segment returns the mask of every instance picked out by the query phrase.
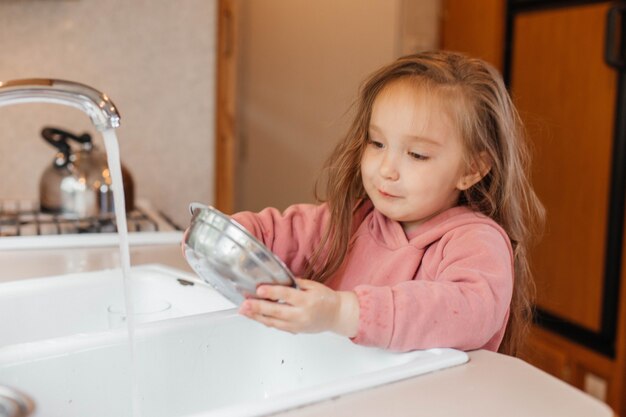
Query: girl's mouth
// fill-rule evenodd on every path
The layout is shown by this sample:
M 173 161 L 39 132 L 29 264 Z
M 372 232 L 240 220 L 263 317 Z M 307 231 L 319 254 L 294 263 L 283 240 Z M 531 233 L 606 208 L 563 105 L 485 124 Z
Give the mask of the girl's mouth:
M 387 198 L 398 198 L 398 196 L 387 193 L 380 189 L 378 189 L 379 194 L 384 197 Z

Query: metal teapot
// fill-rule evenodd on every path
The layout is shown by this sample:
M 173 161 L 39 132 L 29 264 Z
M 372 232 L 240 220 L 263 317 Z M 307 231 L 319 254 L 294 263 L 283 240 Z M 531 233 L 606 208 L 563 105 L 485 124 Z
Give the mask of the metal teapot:
M 98 151 L 94 145 L 91 136 L 85 132 L 80 136 L 55 128 L 47 127 L 42 130 L 41 134 L 44 139 L 58 150 L 53 163 L 46 168 L 42 175 L 40 182 L 40 204 L 42 211 L 76 218 L 99 217 L 113 217 L 114 207 L 112 184 L 105 153 Z M 134 208 L 134 183 L 128 170 L 122 165 L 123 185 L 127 212 Z M 74 150 L 70 144 L 70 140 L 80 144 L 79 150 Z

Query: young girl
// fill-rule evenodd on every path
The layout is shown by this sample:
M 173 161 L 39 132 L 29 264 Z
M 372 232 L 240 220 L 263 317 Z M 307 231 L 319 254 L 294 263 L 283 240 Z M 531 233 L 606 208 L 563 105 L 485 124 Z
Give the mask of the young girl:
M 320 205 L 293 205 L 283 213 L 269 207 L 259 213 L 243 212 L 232 216 L 285 262 L 298 278 L 299 290 L 281 286 L 259 286 L 256 299 L 247 299 L 241 306 L 239 312 L 268 326 L 295 333 L 330 331 L 349 337 L 356 343 L 401 351 L 441 347 L 469 350 L 481 348 L 515 355 L 532 313 L 532 280 L 527 257 L 529 242 L 545 215 L 528 179 L 528 154 L 521 132 L 519 118 L 498 72 L 483 61 L 448 52 L 429 52 L 403 57 L 373 74 L 362 87 L 352 127 L 327 162 L 326 202 Z

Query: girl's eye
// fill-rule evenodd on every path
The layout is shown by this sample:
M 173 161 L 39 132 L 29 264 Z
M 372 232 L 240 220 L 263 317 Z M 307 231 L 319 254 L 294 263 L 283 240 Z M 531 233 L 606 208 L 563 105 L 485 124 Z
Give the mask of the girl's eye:
M 415 152 L 409 152 L 409 156 L 416 160 L 427 160 L 428 158 L 428 156 L 422 155 Z
M 368 143 L 372 145 L 377 148 L 383 148 L 384 146 L 381 142 L 375 141 L 377 140 L 368 139 Z

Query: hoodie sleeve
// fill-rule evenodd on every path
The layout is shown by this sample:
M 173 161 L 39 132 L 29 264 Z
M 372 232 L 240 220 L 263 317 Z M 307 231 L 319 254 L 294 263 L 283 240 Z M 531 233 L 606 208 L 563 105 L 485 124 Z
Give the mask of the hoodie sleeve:
M 353 341 L 360 344 L 380 347 L 398 351 L 444 347 L 466 350 L 481 348 L 496 350 L 502 339 L 508 318 L 513 286 L 513 271 L 512 252 L 509 240 L 504 232 L 488 225 L 468 225 L 457 229 L 445 235 L 435 250 L 439 252 L 434 255 L 440 259 L 433 276 L 401 282 L 391 286 L 360 285 L 355 288 L 360 307 L 359 330 Z
M 319 205 L 299 204 L 288 207 L 283 213 L 274 208 L 267 208 L 258 213 L 246 211 L 235 214 L 231 217 L 240 224 L 264 244 L 284 262 L 296 276 L 300 276 L 304 271 L 306 263 L 318 246 L 329 220 L 329 212 L 326 204 Z

